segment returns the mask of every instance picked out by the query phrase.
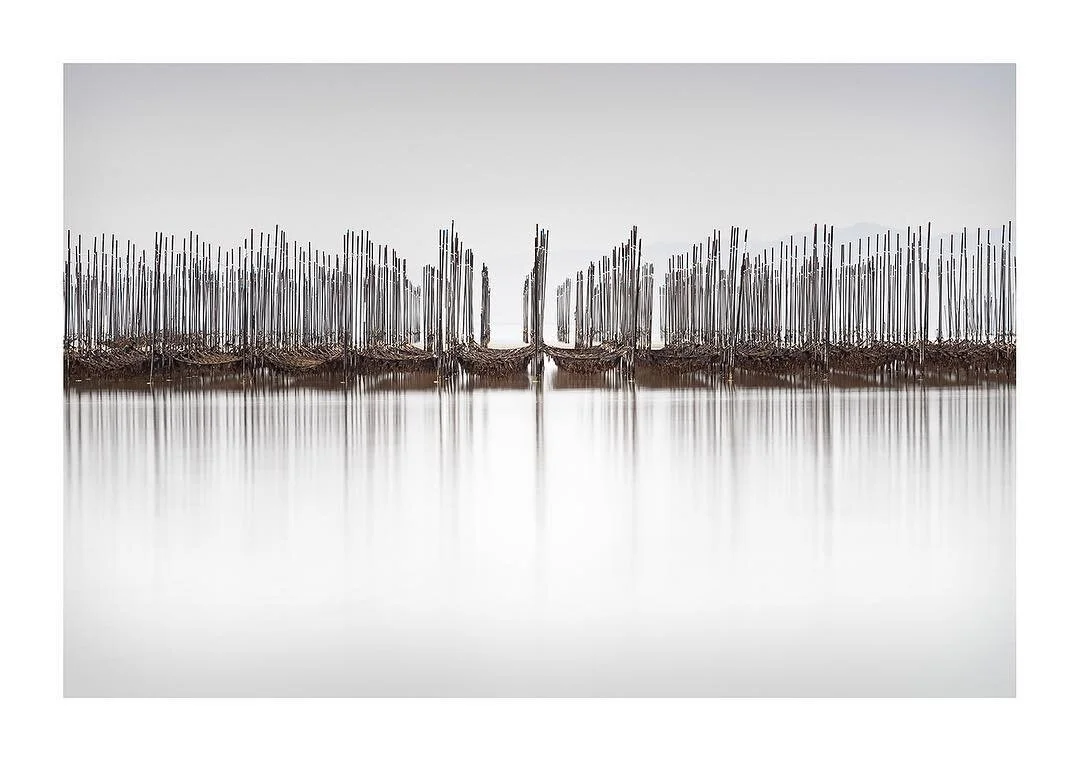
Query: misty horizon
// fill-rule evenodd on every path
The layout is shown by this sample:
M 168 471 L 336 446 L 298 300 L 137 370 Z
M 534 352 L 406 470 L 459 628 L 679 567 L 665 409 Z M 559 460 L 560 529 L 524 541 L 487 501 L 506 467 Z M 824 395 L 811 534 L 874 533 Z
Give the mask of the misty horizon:
M 226 249 L 248 233 L 280 226 L 297 239 L 334 253 L 346 229 L 362 230 L 419 266 L 437 260 L 437 231 L 454 219 L 466 246 L 491 269 L 494 321 L 507 322 L 519 313 L 518 288 L 531 263 L 534 226 L 551 230 L 549 286 L 611 251 L 636 224 L 644 241 L 644 257 L 659 264 L 705 238 L 713 230 L 738 225 L 750 231 L 752 248 L 812 230 L 813 220 L 835 225 L 838 243 L 851 229 L 932 223 L 937 232 L 990 227 L 1015 219 L 1015 67 L 1011 65 L 547 64 L 68 64 L 64 70 L 64 225 L 85 236 L 107 232 L 150 249 L 155 231 L 193 232 Z

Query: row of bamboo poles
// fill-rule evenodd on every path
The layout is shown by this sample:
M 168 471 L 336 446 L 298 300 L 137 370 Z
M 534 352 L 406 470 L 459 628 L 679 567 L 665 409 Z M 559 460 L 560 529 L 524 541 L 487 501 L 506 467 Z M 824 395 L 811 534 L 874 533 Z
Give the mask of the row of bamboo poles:
M 288 239 L 285 232 L 276 228 L 273 234 L 251 232 L 241 245 L 226 250 L 201 241 L 193 232 L 182 239 L 157 233 L 151 252 L 103 235 L 84 244 L 80 235 L 72 244 L 70 233 L 64 270 L 65 346 L 79 351 L 120 344 L 162 346 L 218 351 L 272 346 L 278 348 L 309 348 L 340 344 L 360 348 L 379 343 L 404 343 L 419 340 L 421 328 L 420 289 L 407 278 L 407 262 L 388 247 L 374 244 L 365 232 L 346 232 L 341 254 L 330 254 Z
M 653 265 L 642 261 L 642 241 L 635 225 L 626 241 L 614 247 L 610 256 L 604 256 L 597 262 L 590 262 L 587 269 L 579 270 L 573 278 L 566 278 L 556 289 L 557 315 L 557 337 L 560 342 L 579 348 L 602 346 L 626 347 L 631 350 L 650 348 L 652 343 L 654 272 Z
M 437 264 L 423 266 L 418 283 L 410 279 L 406 260 L 389 246 L 374 243 L 366 232 L 346 231 L 340 252 L 330 253 L 288 238 L 284 230 L 249 234 L 237 247 L 212 246 L 192 233 L 179 238 L 158 233 L 151 252 L 113 237 L 68 238 L 64 269 L 65 361 L 94 369 L 191 364 L 268 363 L 283 369 L 307 369 L 338 362 L 348 371 L 366 360 L 387 370 L 432 369 L 447 375 L 460 365 L 485 375 L 519 371 L 527 361 L 539 372 L 545 352 L 573 372 L 597 372 L 619 366 L 632 372 L 637 361 L 688 368 L 727 364 L 749 356 L 758 364 L 810 362 L 829 367 L 852 359 L 879 364 L 887 351 L 924 362 L 928 354 L 953 360 L 992 356 L 1014 363 L 1016 266 L 1011 224 L 934 238 L 930 224 L 836 244 L 834 227 L 815 224 L 812 234 L 751 253 L 748 232 L 732 226 L 725 242 L 719 230 L 684 254 L 671 256 L 657 291 L 653 264 L 643 261 L 643 243 L 635 226 L 624 243 L 556 286 L 556 335 L 563 348 L 544 344 L 549 232 L 536 226 L 531 267 L 522 291 L 522 348 L 491 350 L 491 289 L 487 266 L 482 266 L 479 300 L 474 291 L 475 258 L 452 224 L 439 232 Z M 660 349 L 654 346 L 653 322 L 659 326 Z M 477 299 L 480 313 L 479 343 L 474 318 Z M 653 315 L 654 292 L 659 295 L 658 316 Z
M 346 231 L 340 252 L 330 253 L 289 238 L 283 229 L 257 233 L 253 229 L 239 245 L 228 248 L 210 245 L 192 232 L 180 237 L 157 233 L 151 251 L 106 235 L 85 240 L 68 232 L 63 275 L 65 362 L 103 370 L 149 365 L 150 371 L 180 362 L 205 365 L 269 360 L 281 365 L 311 366 L 331 360 L 342 362 L 346 370 L 359 355 L 419 344 L 442 364 L 443 358 L 474 341 L 474 253 L 465 247 L 452 228 L 440 231 L 438 266 L 424 266 L 419 284 L 410 280 L 407 260 L 390 247 L 374 243 L 367 232 Z M 485 266 L 481 298 L 481 337 L 490 339 L 490 293 Z
M 662 343 L 730 347 L 738 345 L 816 346 L 827 352 L 829 345 L 865 346 L 881 343 L 920 347 L 935 342 L 1009 343 L 1015 341 L 1015 261 L 1010 223 L 1002 226 L 996 238 L 991 230 L 976 230 L 974 241 L 966 228 L 958 235 L 932 237 L 930 224 L 898 233 L 887 232 L 836 246 L 833 227 L 818 226 L 799 244 L 794 238 L 751 256 L 745 233 L 732 227 L 725 247 L 719 232 L 684 255 L 671 257 L 660 290 Z
M 561 343 L 570 343 L 571 324 L 574 316 L 572 311 L 573 283 L 569 277 L 557 285 L 556 292 L 556 310 L 557 314 L 556 331 L 557 340 Z
M 613 366 L 612 357 L 619 353 L 618 365 L 633 373 L 636 361 L 657 368 L 682 371 L 709 369 L 771 371 L 809 369 L 917 371 L 932 365 L 942 368 L 974 367 L 1008 375 L 1015 371 L 1015 307 L 1016 269 L 1011 221 L 997 230 L 980 228 L 935 238 L 930 224 L 836 244 L 834 226 L 815 225 L 812 233 L 751 253 L 748 231 L 732 226 L 726 236 L 718 230 L 687 253 L 671 256 L 658 290 L 660 346 L 652 345 L 653 269 L 641 261 L 641 244 L 635 228 L 626 244 L 557 285 L 557 340 L 575 346 L 577 356 L 565 349 L 553 354 L 559 364 L 586 373 Z
M 450 228 L 441 230 L 439 236 L 438 265 L 426 265 L 423 271 L 423 300 L 424 348 L 441 358 L 451 354 L 460 347 L 469 345 L 475 341 L 474 312 L 474 255 L 472 249 L 465 248 L 452 223 Z M 482 321 L 486 318 L 486 311 L 482 316 Z

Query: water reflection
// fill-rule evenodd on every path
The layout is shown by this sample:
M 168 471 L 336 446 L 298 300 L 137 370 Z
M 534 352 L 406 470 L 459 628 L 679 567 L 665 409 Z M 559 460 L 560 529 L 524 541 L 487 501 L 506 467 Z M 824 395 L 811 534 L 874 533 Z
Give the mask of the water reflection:
M 519 387 L 455 389 L 413 377 L 411 389 L 384 378 L 344 384 L 327 379 L 229 388 L 73 389 L 66 394 L 65 681 L 67 694 L 182 695 L 1000 695 L 1014 692 L 1013 388 L 749 388 L 718 384 L 661 389 L 639 384 L 573 389 L 552 379 Z

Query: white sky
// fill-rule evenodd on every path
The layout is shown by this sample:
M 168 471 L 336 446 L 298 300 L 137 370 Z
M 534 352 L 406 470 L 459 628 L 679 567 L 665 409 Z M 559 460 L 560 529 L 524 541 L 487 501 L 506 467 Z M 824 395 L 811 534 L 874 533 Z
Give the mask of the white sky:
M 518 321 L 521 282 L 530 264 L 534 224 L 551 229 L 549 286 L 615 246 L 636 223 L 645 242 L 645 257 L 659 264 L 715 229 L 740 224 L 761 242 L 800 233 L 819 220 L 842 228 L 863 223 L 898 227 L 932 221 L 937 231 L 999 224 L 1015 217 L 1015 68 L 1011 65 L 584 65 L 382 65 L 88 65 L 65 66 L 65 225 L 78 234 L 113 233 L 150 247 L 155 229 L 179 234 L 191 229 L 213 242 L 234 246 L 248 230 L 283 226 L 297 239 L 337 251 L 345 228 L 366 229 L 410 259 L 410 268 L 434 261 L 438 229 L 454 218 L 465 242 L 492 269 L 494 321 Z

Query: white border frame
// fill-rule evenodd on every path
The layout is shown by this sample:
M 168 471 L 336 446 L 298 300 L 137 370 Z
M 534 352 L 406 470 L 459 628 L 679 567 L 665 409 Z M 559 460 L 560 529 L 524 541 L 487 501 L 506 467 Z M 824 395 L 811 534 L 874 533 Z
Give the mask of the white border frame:
M 7 231 L 3 309 L 6 411 L 3 441 L 6 480 L 0 553 L 5 605 L 0 681 L 4 696 L 0 754 L 7 758 L 314 758 L 366 755 L 376 758 L 680 758 L 705 756 L 858 759 L 1073 757 L 1077 660 L 1075 486 L 1076 396 L 1068 366 L 1057 358 L 1072 317 L 1077 258 L 1061 244 L 1071 226 L 1076 167 L 1072 25 L 1035 4 L 907 1 L 877 12 L 866 2 L 748 3 L 702 11 L 682 1 L 653 4 L 554 2 L 530 5 L 484 2 L 381 4 L 377 9 L 342 3 L 237 3 L 196 1 L 170 6 L 133 2 L 19 4 L 6 12 L 4 150 L 3 208 Z M 61 698 L 61 453 L 60 360 L 40 337 L 43 325 L 60 334 L 58 302 L 62 140 L 62 61 L 470 60 L 1018 61 L 1018 247 L 1021 252 L 1018 422 L 1018 698 L 1014 700 L 143 700 L 65 700 Z

